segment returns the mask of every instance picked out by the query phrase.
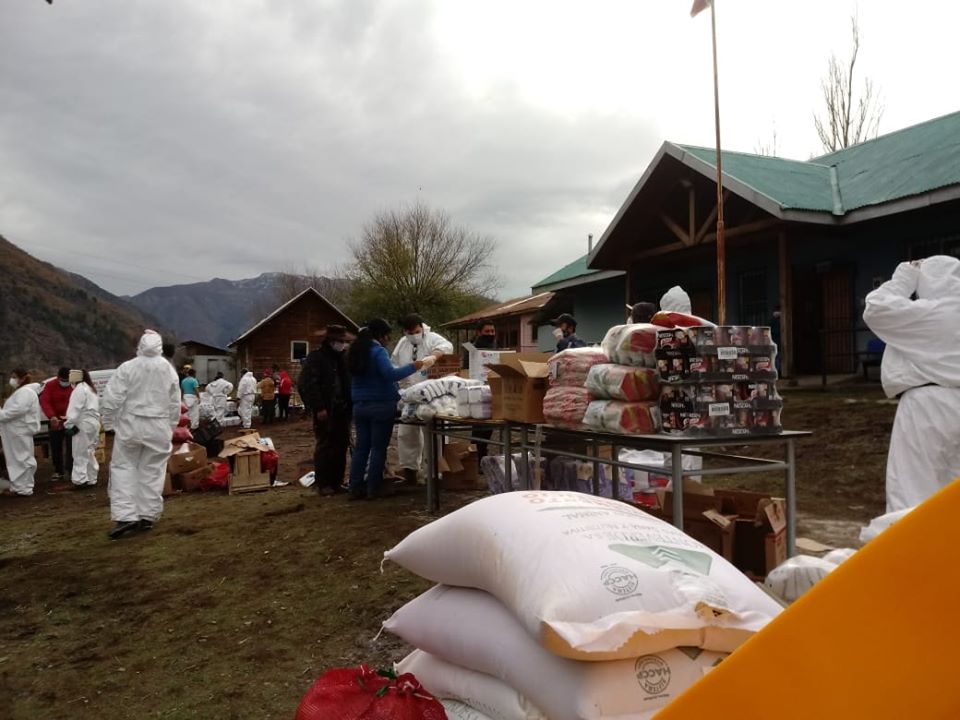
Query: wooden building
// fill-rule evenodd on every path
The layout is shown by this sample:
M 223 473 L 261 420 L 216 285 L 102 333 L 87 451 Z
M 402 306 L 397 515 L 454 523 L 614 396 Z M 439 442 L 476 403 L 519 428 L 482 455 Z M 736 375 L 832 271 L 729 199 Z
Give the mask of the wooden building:
M 472 342 L 482 322 L 491 322 L 497 330 L 497 348 L 524 351 L 538 351 L 538 328 L 547 321 L 546 314 L 553 298 L 553 293 L 542 292 L 535 295 L 515 299 L 493 305 L 444 324 L 443 329 L 448 332 L 457 350 L 466 342 Z
M 188 340 L 178 344 L 174 357 L 174 361 L 178 368 L 187 363 L 191 364 L 197 373 L 197 378 L 202 386 L 215 379 L 217 372 L 223 372 L 226 377 L 231 377 L 235 374 L 233 364 L 233 358 L 229 350 L 194 340 Z
M 727 252 L 727 321 L 731 324 L 770 325 L 779 306 L 783 374 L 852 373 L 873 337 L 862 325 L 865 294 L 890 277 L 899 262 L 939 254 L 960 255 L 960 111 L 805 162 L 723 151 Z M 624 302 L 655 301 L 672 285 L 679 284 L 690 293 L 695 314 L 716 318 L 716 150 L 665 142 L 588 257 L 587 266 L 593 270 L 626 272 Z
M 345 326 L 353 334 L 359 329 L 354 322 L 313 288 L 308 288 L 282 305 L 230 343 L 229 347 L 235 349 L 237 370 L 248 369 L 258 374 L 276 364 L 283 370 L 287 370 L 294 379 L 299 375 L 301 360 L 322 342 L 328 325 L 337 324 Z

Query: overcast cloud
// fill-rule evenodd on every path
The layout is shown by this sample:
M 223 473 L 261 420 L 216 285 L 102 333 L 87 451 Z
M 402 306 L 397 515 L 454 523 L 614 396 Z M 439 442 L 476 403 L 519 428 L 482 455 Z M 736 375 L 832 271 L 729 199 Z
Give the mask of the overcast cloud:
M 502 297 L 524 294 L 531 284 L 585 252 L 588 232 L 599 236 L 664 139 L 713 146 L 709 17 L 688 18 L 690 0 L 324 0 L 54 0 L 0 0 L 0 233 L 29 252 L 86 276 L 117 294 L 215 277 L 240 278 L 299 265 L 328 269 L 348 259 L 347 243 L 375 211 L 421 199 L 497 240 Z M 811 117 L 830 50 L 847 51 L 852 1 L 719 0 L 718 10 L 724 148 L 752 151 L 776 132 L 779 154 L 803 159 L 820 152 Z M 960 109 L 960 85 L 954 76 L 958 5 L 932 0 L 861 4 L 861 69 L 875 78 L 886 104 L 882 133 Z

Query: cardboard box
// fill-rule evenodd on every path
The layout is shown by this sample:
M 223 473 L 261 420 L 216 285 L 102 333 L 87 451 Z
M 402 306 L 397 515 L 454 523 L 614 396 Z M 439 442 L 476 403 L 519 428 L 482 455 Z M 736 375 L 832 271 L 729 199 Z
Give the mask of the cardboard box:
M 165 476 L 164 488 L 162 494 L 163 497 L 168 497 L 177 493 L 176 492 L 173 483 L 172 475 L 168 472 L 164 474 Z
M 228 481 L 229 493 L 235 494 L 265 490 L 269 489 L 270 485 L 269 473 L 261 471 L 261 462 L 259 450 L 246 450 L 232 455 L 233 470 Z
M 546 361 L 552 356 L 546 353 L 503 353 L 499 362 L 488 366 L 500 379 L 500 393 L 494 393 L 494 398 L 500 395 L 502 404 L 502 419 L 528 423 L 544 423 L 543 400 L 548 388 L 549 368 Z
M 446 355 L 442 355 L 432 367 L 428 370 L 428 379 L 445 377 L 451 375 L 457 375 L 461 369 L 461 357 L 457 354 L 450 354 Z
M 261 452 L 270 448 L 260 442 L 261 439 L 259 433 L 255 431 L 247 431 L 247 433 L 238 437 L 228 439 L 224 441 L 223 449 L 218 453 L 218 457 L 223 458 L 229 458 L 244 452 L 254 451 Z
M 211 469 L 210 465 L 206 464 L 202 467 L 185 473 L 179 473 L 175 475 L 174 482 L 183 492 L 192 492 L 201 491 L 203 482 L 211 475 Z
M 784 500 L 753 492 L 728 490 L 717 490 L 716 495 L 722 500 L 723 512 L 737 515 L 737 526 L 733 561 L 736 567 L 749 575 L 762 579 L 772 570 L 787 559 L 786 546 L 786 521 Z
M 206 467 L 207 459 L 206 449 L 202 446 L 192 443 L 185 443 L 180 446 L 175 445 L 174 450 L 168 461 L 167 470 L 171 475 L 180 475 L 194 471 L 198 469 Z M 178 452 L 179 449 L 184 446 L 188 447 L 186 452 Z
M 504 419 L 503 414 L 503 398 L 502 379 L 494 372 L 490 372 L 487 378 L 487 382 L 491 389 L 491 421 L 500 421 Z
M 490 372 L 489 365 L 501 363 L 501 359 L 510 354 L 517 354 L 513 351 L 509 350 L 488 350 L 476 348 L 473 344 L 469 343 L 463 343 L 462 347 L 468 351 L 469 366 L 467 370 L 469 379 L 486 381 Z
M 479 461 L 476 450 L 466 441 L 452 441 L 445 446 L 438 464 L 442 474 L 440 485 L 443 490 L 469 490 L 484 489 L 486 485 L 479 472 Z
M 685 477 L 684 482 L 684 532 L 726 559 L 733 562 L 736 550 L 736 535 L 738 528 L 736 516 L 729 514 L 724 511 L 722 498 L 714 494 L 714 489 Z M 673 491 L 659 490 L 656 492 L 657 504 L 654 508 L 643 508 L 671 524 L 673 520 Z

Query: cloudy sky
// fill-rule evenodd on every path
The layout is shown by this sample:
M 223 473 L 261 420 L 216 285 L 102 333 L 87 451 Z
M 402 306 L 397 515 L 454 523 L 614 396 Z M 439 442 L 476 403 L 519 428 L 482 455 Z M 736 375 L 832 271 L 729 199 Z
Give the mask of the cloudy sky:
M 376 211 L 422 200 L 496 240 L 502 297 L 524 294 L 532 283 L 586 252 L 587 233 L 600 234 L 664 139 L 713 146 L 709 15 L 689 19 L 690 0 L 59 0 L 0 0 L 0 233 L 27 250 L 123 294 L 214 277 L 241 278 L 292 267 L 332 268 L 348 257 L 347 243 Z M 819 82 L 831 51 L 847 53 L 853 0 L 720 0 L 718 11 L 724 148 L 752 151 L 776 135 L 779 154 L 804 160 L 820 150 L 811 118 L 820 98 Z M 882 133 L 960 109 L 960 83 L 953 77 L 960 6 L 938 0 L 863 3 L 859 7 L 862 41 L 859 69 L 873 77 L 885 102 Z

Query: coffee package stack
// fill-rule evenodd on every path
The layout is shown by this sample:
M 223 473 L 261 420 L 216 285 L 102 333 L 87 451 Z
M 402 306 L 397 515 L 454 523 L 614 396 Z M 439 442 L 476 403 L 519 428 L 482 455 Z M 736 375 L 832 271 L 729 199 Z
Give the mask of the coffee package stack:
M 771 338 L 770 328 L 762 326 L 690 327 L 658 330 L 656 355 L 661 384 L 660 407 L 664 432 L 672 434 L 711 436 L 776 434 L 782 432 L 781 413 L 783 402 L 777 391 L 776 347 Z

